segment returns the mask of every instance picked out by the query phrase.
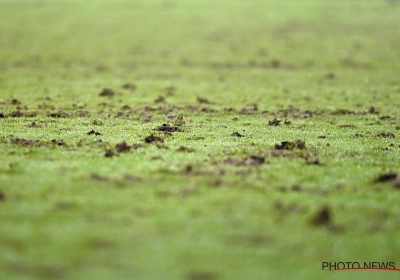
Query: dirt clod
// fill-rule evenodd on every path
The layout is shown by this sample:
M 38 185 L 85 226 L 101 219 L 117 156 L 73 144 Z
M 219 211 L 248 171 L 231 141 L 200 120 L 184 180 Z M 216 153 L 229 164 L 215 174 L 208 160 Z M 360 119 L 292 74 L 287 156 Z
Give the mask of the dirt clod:
M 22 103 L 20 101 L 16 99 L 12 99 L 10 102 L 11 105 L 19 105 Z
M 296 140 L 292 142 L 290 141 L 284 141 L 279 144 L 275 144 L 275 149 L 278 150 L 293 150 L 297 148 L 298 149 L 305 149 L 305 142 L 301 140 Z
M 165 103 L 166 101 L 165 97 L 164 97 L 160 95 L 160 96 L 157 97 L 154 101 L 154 103 Z
M 182 145 L 180 146 L 176 149 L 176 151 L 181 152 L 186 152 L 190 153 L 196 151 L 192 148 L 189 148 L 185 146 Z
M 18 110 L 19 111 L 14 111 L 10 113 L 10 116 L 13 117 L 22 117 L 25 115 L 23 113 Z
M 243 135 L 238 132 L 234 132 L 230 134 L 231 136 L 240 137 L 244 137 L 244 135 Z
M 53 145 L 62 146 L 67 146 L 67 143 L 62 139 L 52 139 L 51 142 Z
M 278 126 L 280 123 L 282 121 L 275 118 L 272 120 L 271 120 L 268 122 L 269 126 Z
M 29 125 L 27 126 L 30 128 L 38 128 L 42 126 L 40 125 L 39 125 L 35 122 L 33 122 Z
M 87 132 L 87 135 L 94 135 L 98 136 L 102 134 L 101 133 L 94 130 L 89 130 L 91 131 Z
M 197 96 L 196 98 L 198 103 L 203 104 L 215 104 L 215 103 L 205 98 Z
M 0 118 L 5 118 L 5 114 L 1 112 L 0 113 Z
M 40 141 L 38 140 L 28 140 L 21 138 L 13 138 L 9 140 L 11 141 L 11 142 L 15 144 L 19 144 L 25 146 L 40 146 Z
M 131 146 L 127 145 L 128 144 L 124 141 L 121 142 L 117 144 L 116 144 L 115 148 L 118 153 L 126 152 L 130 150 Z
M 151 135 L 146 137 L 145 139 L 144 137 L 144 141 L 147 143 L 159 142 L 163 142 L 165 141 L 161 138 L 157 136 L 154 136 L 152 133 Z
M 116 93 L 111 89 L 107 88 L 105 88 L 101 91 L 100 91 L 98 95 L 101 96 L 112 96 Z
M 181 131 L 179 127 L 177 126 L 173 126 L 169 124 L 162 124 L 162 125 L 156 128 L 156 130 L 161 132 L 168 133 L 177 132 Z
M 376 135 L 378 137 L 391 138 L 395 138 L 395 134 L 391 132 L 382 132 Z
M 323 225 L 327 225 L 331 223 L 331 213 L 330 209 L 326 206 L 324 206 L 324 207 L 318 210 L 313 216 L 311 220 L 311 223 L 314 225 L 318 226 Z
M 376 183 L 387 182 L 396 180 L 398 176 L 397 173 L 393 172 L 388 172 L 378 175 L 377 178 L 373 181 Z
M 301 192 L 302 191 L 302 187 L 299 185 L 293 185 L 291 188 L 291 190 L 297 192 Z
M 135 90 L 137 87 L 137 85 L 133 83 L 126 83 L 122 85 L 123 90 L 124 89 Z
M 262 165 L 265 161 L 265 157 L 262 157 L 254 155 L 249 155 L 242 163 L 245 165 L 254 165 L 252 166 L 258 165 Z
M 0 192 L 0 201 L 4 201 L 6 198 L 5 194 L 1 191 Z
M 112 157 L 117 155 L 111 150 L 106 150 L 105 154 L 103 155 L 106 157 Z

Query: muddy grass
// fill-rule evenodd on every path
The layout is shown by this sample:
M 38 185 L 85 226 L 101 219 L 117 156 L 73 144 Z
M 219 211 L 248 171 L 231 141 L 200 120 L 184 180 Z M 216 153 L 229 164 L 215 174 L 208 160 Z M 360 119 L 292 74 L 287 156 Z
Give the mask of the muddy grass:
M 80 7 L 62 0 L 58 5 L 47 2 L 25 5 L 3 3 L 0 12 L 0 26 L 5 36 L 0 42 L 0 214 L 0 279 L 98 279 L 102 277 L 116 279 L 325 279 L 328 272 L 320 270 L 322 261 L 394 261 L 398 267 L 397 239 L 400 221 L 399 139 L 400 133 L 398 62 L 399 6 L 394 2 L 331 2 L 227 1 L 207 2 L 191 1 L 115 3 L 87 1 Z M 358 271 L 347 279 L 365 279 L 371 276 Z M 388 271 L 384 279 L 396 279 L 395 272 Z

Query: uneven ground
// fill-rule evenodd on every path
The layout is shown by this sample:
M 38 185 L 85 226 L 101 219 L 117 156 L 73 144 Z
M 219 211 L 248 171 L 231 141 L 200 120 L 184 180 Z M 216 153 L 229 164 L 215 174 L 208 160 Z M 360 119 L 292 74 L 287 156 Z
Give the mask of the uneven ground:
M 198 280 L 245 279 L 398 279 L 399 271 L 364 271 L 328 272 L 320 270 L 322 261 L 394 262 L 400 267 L 400 111 L 400 4 L 396 1 L 288 1 L 226 0 L 74 1 L 4 1 L 0 2 L 0 250 L 0 279 L 175 279 Z

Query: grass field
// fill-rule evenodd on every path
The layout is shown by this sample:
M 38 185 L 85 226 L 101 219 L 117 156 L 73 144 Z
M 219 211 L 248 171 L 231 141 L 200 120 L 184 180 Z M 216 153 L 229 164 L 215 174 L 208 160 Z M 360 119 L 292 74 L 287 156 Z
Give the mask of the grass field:
M 167 0 L 69 1 L 65 0 L 19 1 L 0 0 L 0 279 L 170 279 L 200 280 L 241 279 L 399 279 L 398 271 L 322 271 L 322 262 L 393 262 L 400 268 L 400 63 L 400 5 L 399 1 L 235 0 Z

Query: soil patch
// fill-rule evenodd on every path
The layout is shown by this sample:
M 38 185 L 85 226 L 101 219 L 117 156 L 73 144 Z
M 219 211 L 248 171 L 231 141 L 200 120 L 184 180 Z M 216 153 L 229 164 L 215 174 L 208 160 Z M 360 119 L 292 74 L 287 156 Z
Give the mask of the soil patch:
M 244 137 L 244 135 L 243 135 L 238 132 L 234 132 L 230 134 L 231 136 L 240 137 Z
M 115 95 L 115 93 L 112 89 L 106 88 L 105 88 L 101 91 L 100 91 L 98 95 L 101 96 L 106 96 L 110 97 Z
M 278 126 L 280 123 L 282 121 L 275 118 L 272 120 L 271 120 L 268 122 L 269 126 Z
M 165 140 L 157 136 L 154 136 L 152 133 L 151 135 L 144 138 L 144 141 L 147 143 L 159 142 L 163 143 L 164 141 Z
M 115 148 L 118 153 L 127 152 L 131 149 L 131 146 L 127 145 L 128 144 L 124 141 L 121 142 L 117 144 L 116 144 Z
M 87 132 L 87 135 L 94 135 L 98 136 L 102 134 L 101 133 L 94 130 L 89 130 L 91 131 Z
M 396 180 L 398 176 L 397 173 L 393 172 L 387 172 L 389 173 L 384 173 L 377 176 L 377 177 L 374 181 L 374 183 L 377 183 L 388 182 Z
M 64 147 L 68 146 L 66 142 L 62 139 L 52 139 L 51 142 L 51 144 L 59 146 L 64 146 Z
M 156 128 L 156 130 L 164 133 L 181 132 L 181 130 L 178 126 L 174 126 L 169 124 L 162 124 L 162 125 Z
M 275 144 L 275 149 L 278 150 L 284 150 L 305 149 L 305 142 L 301 140 L 297 140 L 293 141 L 284 141 L 279 144 Z
M 13 138 L 9 140 L 15 144 L 19 144 L 25 146 L 41 146 L 41 144 L 40 140 L 28 140 L 21 138 Z
M 324 225 L 328 225 L 331 223 L 332 217 L 331 210 L 327 207 L 325 206 L 317 211 L 313 216 L 311 220 L 311 223 L 314 225 L 319 226 Z

